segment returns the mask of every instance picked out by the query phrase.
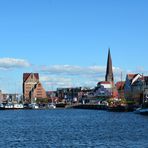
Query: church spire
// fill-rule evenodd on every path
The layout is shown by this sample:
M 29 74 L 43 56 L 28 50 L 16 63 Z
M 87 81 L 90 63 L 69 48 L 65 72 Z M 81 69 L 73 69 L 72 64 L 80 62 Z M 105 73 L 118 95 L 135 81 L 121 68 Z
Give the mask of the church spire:
M 112 61 L 110 51 L 110 47 L 108 50 L 108 54 L 107 65 L 106 72 L 105 81 L 112 82 L 114 81 L 113 74 L 112 65 Z

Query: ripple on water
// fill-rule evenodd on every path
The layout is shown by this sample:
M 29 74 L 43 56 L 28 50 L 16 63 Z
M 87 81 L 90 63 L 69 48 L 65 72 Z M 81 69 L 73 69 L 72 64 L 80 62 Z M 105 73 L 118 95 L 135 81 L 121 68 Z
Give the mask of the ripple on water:
M 133 113 L 115 113 L 103 111 L 89 110 L 76 110 L 70 109 L 68 110 L 62 109 L 60 110 L 33 110 L 11 111 L 4 111 L 0 112 L 1 119 L 0 124 L 1 131 L 0 132 L 1 137 L 0 140 L 0 147 L 17 147 L 24 148 L 22 147 L 37 148 L 51 148 L 60 147 L 84 148 L 88 147 L 111 148 L 148 148 L 148 127 L 147 125 L 148 121 L 148 117 L 144 116 L 136 115 Z

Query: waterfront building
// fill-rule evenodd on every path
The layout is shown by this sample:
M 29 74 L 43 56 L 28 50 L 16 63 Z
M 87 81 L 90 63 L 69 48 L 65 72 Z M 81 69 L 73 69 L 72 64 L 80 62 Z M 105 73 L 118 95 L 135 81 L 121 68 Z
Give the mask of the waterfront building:
M 24 73 L 23 76 L 23 94 L 25 102 L 31 102 L 30 91 L 31 93 L 31 91 L 34 87 L 39 81 L 39 74 L 37 73 Z
M 98 82 L 97 86 L 94 91 L 94 96 L 104 98 L 108 98 L 112 96 L 112 82 L 106 81 L 100 81 L 102 82 Z
M 118 81 L 115 86 L 116 86 L 116 87 L 118 94 L 118 98 L 120 99 L 124 99 L 125 98 L 124 94 L 125 95 L 124 91 L 124 87 L 125 83 L 124 81 Z
M 118 96 L 117 90 L 114 84 L 114 78 L 113 73 L 112 60 L 110 50 L 109 48 L 108 53 L 107 64 L 106 71 L 105 80 L 107 84 L 109 81 L 110 85 L 111 88 L 110 88 L 112 92 L 111 95 L 112 98 L 117 98 L 118 97 L 117 94 Z
M 27 103 L 31 103 L 31 100 L 35 98 L 38 99 L 38 98 L 43 99 L 41 98 L 46 98 L 46 93 L 42 85 L 39 80 L 39 74 L 37 73 L 24 73 L 23 76 L 23 93 L 24 101 Z
M 38 83 L 34 85 L 34 86 L 30 92 L 31 99 L 32 98 L 40 99 L 47 98 L 46 92 L 41 83 L 40 82 L 36 82 Z
M 57 95 L 57 91 L 46 91 L 46 94 L 49 101 L 49 103 L 53 103 L 51 102 L 58 103 L 63 101 L 63 100 L 58 98 Z
M 1 101 L 4 103 L 17 103 L 21 101 L 21 95 L 16 93 L 12 94 L 7 93 L 3 93 L 2 96 L 3 100 Z
M 103 97 L 107 98 L 116 97 L 117 95 L 116 96 L 117 91 L 114 85 L 114 79 L 112 65 L 112 60 L 111 56 L 110 49 L 108 49 L 108 54 L 107 63 L 106 70 L 105 81 L 98 82 L 97 86 L 94 91 L 94 95 L 99 97 Z
M 136 104 L 141 104 L 142 102 L 143 95 L 144 83 L 144 77 L 140 74 L 127 74 L 125 84 L 124 90 L 125 94 L 125 98 L 128 102 L 132 102 Z
M 148 107 L 148 76 L 144 76 L 144 81 L 143 94 L 143 98 L 142 103 L 143 105 Z
M 60 100 L 64 100 L 68 102 L 77 102 L 79 99 L 81 94 L 84 94 L 82 92 L 82 88 L 80 87 L 76 87 L 74 88 L 57 88 L 57 96 Z

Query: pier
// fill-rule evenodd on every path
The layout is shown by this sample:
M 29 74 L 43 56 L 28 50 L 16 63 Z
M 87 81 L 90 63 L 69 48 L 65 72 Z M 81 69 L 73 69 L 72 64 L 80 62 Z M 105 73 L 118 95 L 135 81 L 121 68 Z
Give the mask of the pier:
M 105 105 L 91 104 L 73 104 L 71 105 L 67 105 L 66 108 L 70 108 L 79 109 L 89 109 L 102 110 L 107 110 L 107 106 Z

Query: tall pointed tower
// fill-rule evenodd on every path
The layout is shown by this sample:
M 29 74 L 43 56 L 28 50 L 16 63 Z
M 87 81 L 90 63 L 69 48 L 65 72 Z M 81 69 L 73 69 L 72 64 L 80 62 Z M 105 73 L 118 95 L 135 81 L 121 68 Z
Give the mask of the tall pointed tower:
M 108 54 L 107 65 L 106 72 L 105 81 L 112 82 L 113 84 L 114 80 L 113 75 L 112 65 L 112 61 L 110 51 L 110 47 L 108 50 Z

